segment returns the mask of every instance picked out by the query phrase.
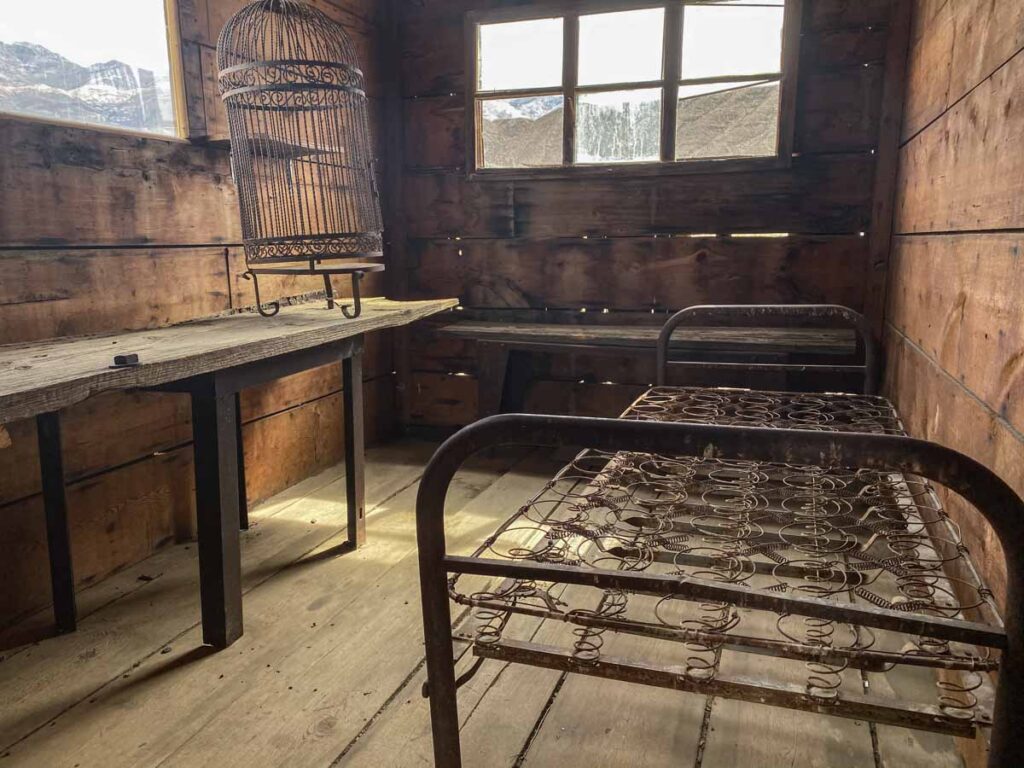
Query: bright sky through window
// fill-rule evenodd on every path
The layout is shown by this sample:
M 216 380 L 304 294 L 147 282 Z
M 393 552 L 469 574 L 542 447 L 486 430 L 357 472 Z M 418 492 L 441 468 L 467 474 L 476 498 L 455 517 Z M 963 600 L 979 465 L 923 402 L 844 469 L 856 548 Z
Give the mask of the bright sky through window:
M 34 0 L 27 2 L 4 0 L 0 20 L 0 40 L 6 43 L 27 42 L 38 44 L 58 53 L 76 64 L 87 66 L 115 59 L 135 67 L 166 74 L 169 69 L 168 47 L 164 4 L 163 0 L 105 0 L 100 4 L 74 0 Z
M 579 21 L 579 85 L 586 85 L 645 81 L 660 79 L 662 72 L 662 50 L 664 34 L 664 8 L 582 15 Z
M 682 78 L 691 79 L 729 75 L 746 75 L 777 72 L 781 69 L 782 36 L 784 8 L 688 6 L 684 8 L 682 58 Z
M 171 68 L 164 0 L 105 0 L 100 4 L 79 0 L 2 0 L 0 19 L 0 111 L 173 135 L 175 128 L 170 80 Z
M 480 29 L 480 71 L 479 86 L 481 90 L 502 90 L 531 87 L 558 86 L 562 79 L 562 66 L 563 20 L 558 18 L 484 25 Z

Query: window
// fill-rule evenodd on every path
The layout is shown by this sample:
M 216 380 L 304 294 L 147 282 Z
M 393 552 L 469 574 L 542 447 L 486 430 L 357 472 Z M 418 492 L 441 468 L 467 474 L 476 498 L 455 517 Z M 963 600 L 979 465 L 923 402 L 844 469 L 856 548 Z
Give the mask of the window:
M 639 3 L 590 9 L 518 8 L 467 14 L 467 38 L 475 48 L 470 57 L 469 140 L 468 164 L 470 173 L 574 168 L 606 171 L 608 166 L 705 169 L 708 163 L 750 166 L 788 162 L 791 145 L 800 0 L 683 0 L 641 7 Z
M 0 18 L 0 112 L 163 135 L 178 135 L 171 61 L 167 0 L 105 0 L 101 4 L 76 0 L 34 0 L 30 2 L 5 2 Z

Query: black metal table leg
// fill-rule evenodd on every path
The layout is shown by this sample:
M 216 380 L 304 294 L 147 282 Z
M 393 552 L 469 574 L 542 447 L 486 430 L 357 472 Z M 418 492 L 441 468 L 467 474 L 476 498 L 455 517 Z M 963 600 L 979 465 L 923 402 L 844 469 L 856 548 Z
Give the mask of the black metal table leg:
M 510 352 L 507 345 L 498 343 L 484 343 L 478 342 L 479 365 L 478 384 L 479 391 L 478 400 L 478 418 L 494 415 L 500 412 L 504 395 Z
M 241 410 L 241 393 L 237 391 L 234 395 L 235 408 L 237 460 L 236 468 L 238 485 L 239 525 L 240 530 L 249 530 L 249 524 L 247 499 L 243 436 L 243 424 Z
M 45 515 L 54 612 L 56 628 L 60 634 L 76 630 L 77 619 L 74 578 L 66 502 L 59 413 L 49 412 L 37 415 L 36 419 L 42 487 Z
M 348 540 L 351 545 L 358 547 L 364 544 L 366 538 L 364 500 L 364 446 L 362 372 L 362 344 L 358 343 L 355 347 L 351 355 L 342 360 L 346 481 L 346 495 L 348 515 Z
M 191 394 L 194 447 L 201 599 L 204 642 L 217 648 L 226 648 L 242 635 L 242 607 L 239 526 L 239 497 L 237 423 L 235 395 L 217 393 L 211 380 L 209 388 L 195 389 Z

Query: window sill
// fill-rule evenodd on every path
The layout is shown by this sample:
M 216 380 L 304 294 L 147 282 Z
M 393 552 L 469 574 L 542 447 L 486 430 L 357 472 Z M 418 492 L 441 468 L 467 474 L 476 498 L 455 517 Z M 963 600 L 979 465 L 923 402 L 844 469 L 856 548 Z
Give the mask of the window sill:
M 107 135 L 111 136 L 150 140 L 160 142 L 188 144 L 189 140 L 184 136 L 143 131 L 102 124 L 96 124 L 18 113 L 0 111 L 0 120 L 16 122 L 36 126 L 41 128 L 70 129 Z
M 792 157 L 772 156 L 690 161 L 618 164 L 614 165 L 586 165 L 532 168 L 496 168 L 471 170 L 466 174 L 468 179 L 474 181 L 597 178 L 632 178 L 705 174 L 734 173 L 765 171 L 791 167 Z

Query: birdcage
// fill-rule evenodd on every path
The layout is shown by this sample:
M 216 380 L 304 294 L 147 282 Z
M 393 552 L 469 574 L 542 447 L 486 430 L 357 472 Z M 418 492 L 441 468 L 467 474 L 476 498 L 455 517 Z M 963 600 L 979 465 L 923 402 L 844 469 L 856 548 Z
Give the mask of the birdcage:
M 279 302 L 262 303 L 259 293 L 259 275 L 322 275 L 329 308 L 336 306 L 331 275 L 351 275 L 353 304 L 340 307 L 347 318 L 360 314 L 360 282 L 365 273 L 382 271 L 382 220 L 375 178 L 363 75 L 351 41 L 343 28 L 319 10 L 299 0 L 254 0 L 232 16 L 220 33 L 217 49 L 220 92 L 227 111 L 231 142 L 232 171 L 238 191 L 247 270 L 244 276 L 253 281 L 259 313 L 270 317 L 280 310 Z

